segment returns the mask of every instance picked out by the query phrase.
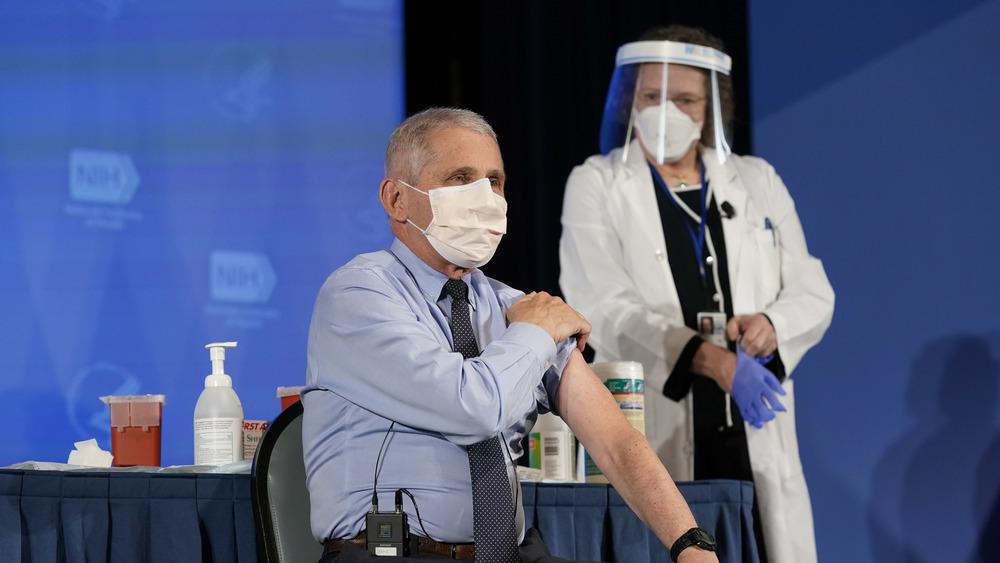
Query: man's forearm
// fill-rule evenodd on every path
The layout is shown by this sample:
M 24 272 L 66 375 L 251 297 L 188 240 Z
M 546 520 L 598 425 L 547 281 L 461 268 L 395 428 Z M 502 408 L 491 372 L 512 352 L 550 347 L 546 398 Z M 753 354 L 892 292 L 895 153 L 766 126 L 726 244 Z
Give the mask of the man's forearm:
M 677 488 L 673 480 L 642 434 L 628 426 L 625 436 L 620 436 L 615 440 L 612 451 L 601 459 L 588 450 L 603 473 L 639 518 L 648 525 L 668 549 L 678 537 L 697 524 L 685 500 Z
M 558 393 L 558 401 L 561 415 L 584 445 L 588 452 L 629 506 L 657 535 L 668 549 L 678 537 L 696 524 L 691 512 L 666 469 L 656 456 L 645 437 L 633 428 L 623 415 L 616 401 L 578 353 L 574 352 L 563 372 Z

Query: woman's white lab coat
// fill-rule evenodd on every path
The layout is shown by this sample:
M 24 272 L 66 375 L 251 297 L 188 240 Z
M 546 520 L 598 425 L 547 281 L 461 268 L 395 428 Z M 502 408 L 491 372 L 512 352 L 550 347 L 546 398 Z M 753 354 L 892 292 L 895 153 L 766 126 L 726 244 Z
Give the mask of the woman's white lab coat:
M 622 163 L 620 147 L 606 156 L 593 156 L 572 171 L 567 182 L 562 218 L 560 287 L 568 303 L 587 317 L 594 327 L 589 341 L 597 352 L 596 361 L 633 360 L 643 364 L 646 391 L 645 416 L 646 435 L 675 480 L 693 479 L 693 426 L 689 397 L 678 404 L 662 395 L 663 385 L 686 344 L 697 333 L 684 325 L 682 311 L 669 263 L 653 180 L 639 143 L 633 140 L 626 163 Z M 718 206 L 727 201 L 732 207 L 732 217 L 722 219 L 734 315 L 765 313 L 774 325 L 780 355 L 789 377 L 806 351 L 820 340 L 832 320 L 835 296 L 820 261 L 810 255 L 792 198 L 771 165 L 759 158 L 731 155 L 721 166 L 714 150 L 703 148 L 703 163 Z M 758 430 L 746 424 L 747 441 L 769 560 L 773 563 L 805 563 L 816 560 L 812 513 L 797 447 L 793 385 L 790 377 L 783 382 L 787 395 L 780 400 L 788 409 Z

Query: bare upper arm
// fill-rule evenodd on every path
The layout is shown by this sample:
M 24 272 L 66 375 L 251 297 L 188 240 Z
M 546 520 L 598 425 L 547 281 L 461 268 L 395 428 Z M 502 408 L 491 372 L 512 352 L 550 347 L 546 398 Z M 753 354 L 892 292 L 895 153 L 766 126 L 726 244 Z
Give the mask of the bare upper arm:
M 587 364 L 579 350 L 574 350 L 563 371 L 556 398 L 557 410 L 584 446 L 600 464 L 599 460 L 610 451 L 616 436 L 621 436 L 633 430 L 631 424 L 626 420 L 613 396 Z

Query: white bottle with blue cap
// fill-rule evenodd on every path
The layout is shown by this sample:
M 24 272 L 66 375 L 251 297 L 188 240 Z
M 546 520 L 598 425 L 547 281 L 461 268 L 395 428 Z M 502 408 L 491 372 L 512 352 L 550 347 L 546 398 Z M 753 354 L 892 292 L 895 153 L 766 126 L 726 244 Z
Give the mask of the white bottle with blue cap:
M 221 465 L 243 460 L 243 411 L 241 403 L 232 386 L 232 378 L 224 372 L 225 349 L 237 347 L 237 342 L 220 342 L 206 345 L 210 352 L 210 358 L 213 366 L 212 374 L 205 378 L 205 388 L 198 399 L 194 413 L 194 465 Z

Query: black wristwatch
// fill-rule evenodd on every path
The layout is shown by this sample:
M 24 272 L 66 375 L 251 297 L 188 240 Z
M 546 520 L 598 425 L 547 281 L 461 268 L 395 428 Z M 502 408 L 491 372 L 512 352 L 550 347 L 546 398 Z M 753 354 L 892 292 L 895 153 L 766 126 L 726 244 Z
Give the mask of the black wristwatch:
M 682 551 L 687 548 L 693 546 L 709 551 L 715 552 L 717 547 L 717 542 L 708 531 L 698 527 L 694 527 L 686 532 L 675 541 L 670 550 L 671 562 L 676 563 L 679 556 Z

